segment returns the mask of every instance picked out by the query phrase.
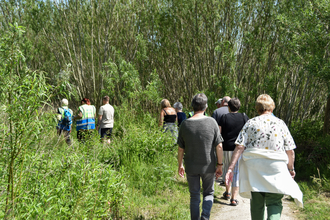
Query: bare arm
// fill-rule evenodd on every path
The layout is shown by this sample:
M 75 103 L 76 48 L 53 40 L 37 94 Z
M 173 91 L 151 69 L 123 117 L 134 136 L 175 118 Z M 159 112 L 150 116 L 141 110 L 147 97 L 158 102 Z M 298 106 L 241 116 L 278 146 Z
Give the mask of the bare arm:
M 221 126 L 219 126 L 220 133 L 221 135 L 222 130 Z
M 222 143 L 219 143 L 216 147 L 217 162 L 216 175 L 216 179 L 217 179 L 222 175 L 223 171 L 222 172 L 223 164 L 223 152 Z
M 82 117 L 82 113 L 83 112 L 79 111 L 78 115 L 75 116 L 74 119 L 81 119 Z
M 182 149 L 184 148 L 178 147 L 178 172 L 179 174 L 183 179 L 185 171 L 183 164 L 183 160 L 184 152 L 186 150 Z
M 163 125 L 164 111 L 162 110 L 161 109 L 159 121 L 159 126 L 161 127 Z
M 99 115 L 98 118 L 97 127 L 96 125 L 96 129 L 97 131 L 99 127 L 102 119 L 102 115 Z
M 294 150 L 287 150 L 286 153 L 288 156 L 288 166 L 287 164 L 290 173 L 292 177 L 293 178 L 294 178 L 296 173 L 295 174 L 294 165 L 295 155 Z
M 228 166 L 228 171 L 225 178 L 226 180 L 226 185 L 229 185 L 229 182 L 232 182 L 233 176 L 233 172 L 235 165 L 237 162 L 239 158 L 243 152 L 245 148 L 244 146 L 240 145 L 236 145 L 235 149 L 233 153 L 229 167 Z
M 102 115 L 99 115 L 98 118 L 98 125 L 99 125 L 102 119 Z

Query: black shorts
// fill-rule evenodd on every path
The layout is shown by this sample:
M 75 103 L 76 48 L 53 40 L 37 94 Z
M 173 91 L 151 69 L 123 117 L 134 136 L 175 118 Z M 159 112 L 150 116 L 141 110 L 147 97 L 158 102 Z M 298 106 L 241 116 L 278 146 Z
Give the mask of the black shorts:
M 101 128 L 101 138 L 104 138 L 106 135 L 109 139 L 111 137 L 112 131 L 113 128 Z

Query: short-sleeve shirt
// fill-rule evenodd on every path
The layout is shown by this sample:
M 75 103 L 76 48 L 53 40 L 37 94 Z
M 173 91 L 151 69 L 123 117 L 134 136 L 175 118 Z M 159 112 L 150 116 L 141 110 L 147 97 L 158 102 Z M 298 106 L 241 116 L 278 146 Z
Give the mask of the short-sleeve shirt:
M 287 126 L 286 125 L 283 120 L 280 119 L 271 115 L 261 115 L 256 117 L 249 120 L 244 126 L 236 139 L 235 144 L 244 146 L 244 147 L 249 148 L 266 149 L 266 150 L 281 151 L 292 150 L 296 148 L 296 146 Z
M 104 104 L 106 105 L 101 106 L 99 110 L 98 115 L 102 115 L 102 119 L 100 124 L 100 128 L 113 128 L 114 120 L 114 107 L 109 104 Z
M 249 119 L 247 115 L 242 113 L 230 113 L 223 115 L 220 120 L 219 126 L 221 126 L 221 134 L 224 140 L 223 146 L 223 150 L 226 151 L 234 151 L 236 146 L 235 143 L 237 137 L 244 125 Z
M 183 121 L 181 125 L 179 130 L 178 143 L 179 147 L 184 149 L 185 156 L 184 154 L 185 169 L 188 174 L 197 174 L 214 173 L 216 164 L 216 155 L 215 148 L 219 143 L 223 142 L 222 136 L 220 135 L 219 128 L 216 122 L 213 118 L 206 116 L 202 118 L 190 118 Z

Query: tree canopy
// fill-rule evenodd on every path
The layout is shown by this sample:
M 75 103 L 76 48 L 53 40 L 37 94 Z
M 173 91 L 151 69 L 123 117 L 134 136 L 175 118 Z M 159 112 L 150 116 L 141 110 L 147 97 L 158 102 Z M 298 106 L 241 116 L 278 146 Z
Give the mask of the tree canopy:
M 0 5 L 0 34 L 10 31 L 13 24 L 17 24 L 26 28 L 20 42 L 20 48 L 25 57 L 24 63 L 31 71 L 40 70 L 46 72 L 48 83 L 53 86 L 53 101 L 59 100 L 64 95 L 78 100 L 86 96 L 99 105 L 102 95 L 110 95 L 112 103 L 116 105 L 124 103 L 150 111 L 157 111 L 161 97 L 167 98 L 172 102 L 181 101 L 186 109 L 190 109 L 190 100 L 197 91 L 204 91 L 209 98 L 211 112 L 215 107 L 211 103 L 226 95 L 238 97 L 243 103 L 242 109 L 250 116 L 255 116 L 254 101 L 259 94 L 266 93 L 272 96 L 276 104 L 275 115 L 283 119 L 289 124 L 293 121 L 314 120 L 324 116 L 325 132 L 329 133 L 330 121 L 329 74 L 329 3 L 325 0 L 284 0 L 280 1 L 248 0 L 231 1 L 227 0 L 208 0 L 204 1 L 170 0 L 161 1 L 127 0 L 106 1 L 102 0 L 80 1 L 74 0 L 60 1 L 28 0 L 2 1 Z

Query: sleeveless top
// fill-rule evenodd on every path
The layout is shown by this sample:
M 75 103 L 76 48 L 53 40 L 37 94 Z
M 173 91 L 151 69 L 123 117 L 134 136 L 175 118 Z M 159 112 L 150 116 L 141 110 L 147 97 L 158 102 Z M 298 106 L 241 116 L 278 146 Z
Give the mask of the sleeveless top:
M 165 125 L 167 123 L 175 123 L 176 119 L 177 116 L 175 115 L 168 115 L 166 111 L 165 110 L 164 108 L 163 110 L 165 113 L 164 117 L 164 121 Z
M 77 120 L 76 123 L 76 130 L 78 131 L 82 129 L 87 130 L 91 129 L 95 129 L 95 118 L 94 118 L 96 111 L 95 106 L 91 105 L 83 104 L 85 105 L 80 106 L 79 109 L 82 113 L 82 118 Z

